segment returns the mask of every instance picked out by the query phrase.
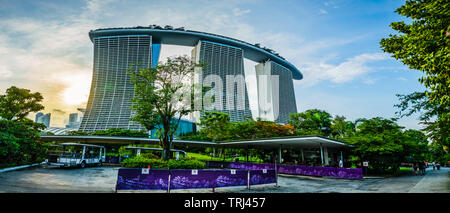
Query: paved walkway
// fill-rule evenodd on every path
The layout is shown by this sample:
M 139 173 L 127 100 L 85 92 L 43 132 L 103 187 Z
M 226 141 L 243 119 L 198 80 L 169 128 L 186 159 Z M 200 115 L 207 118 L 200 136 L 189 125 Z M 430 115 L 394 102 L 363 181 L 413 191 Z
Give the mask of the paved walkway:
M 440 171 L 435 171 L 428 169 L 427 174 L 424 176 L 425 177 L 407 192 L 414 193 L 427 192 L 431 193 L 435 192 L 439 193 L 440 192 L 450 192 L 450 168 L 442 168 L 442 166 Z
M 250 191 L 243 187 L 233 187 L 217 188 L 216 192 L 229 193 L 227 192 L 242 193 L 418 193 L 450 193 L 450 168 L 441 168 L 441 171 L 433 171 L 428 168 L 426 176 L 403 175 L 405 176 L 386 178 L 374 178 L 359 180 L 336 179 L 286 175 L 280 175 L 278 179 L 279 188 L 272 185 L 252 186 Z M 117 167 L 94 167 L 82 169 L 75 168 L 71 169 L 49 168 L 46 166 L 38 167 L 15 171 L 0 173 L 0 193 L 11 192 L 114 192 L 115 185 L 117 180 Z M 173 190 L 172 193 L 182 192 L 195 193 L 210 193 L 212 189 L 193 189 L 191 190 Z M 145 191 L 148 192 L 157 192 L 155 191 Z

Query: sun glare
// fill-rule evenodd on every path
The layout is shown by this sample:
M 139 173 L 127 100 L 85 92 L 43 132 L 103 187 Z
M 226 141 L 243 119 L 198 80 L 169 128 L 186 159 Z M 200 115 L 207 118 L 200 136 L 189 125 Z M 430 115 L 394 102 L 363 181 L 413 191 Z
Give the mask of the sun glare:
M 67 85 L 67 86 L 62 93 L 62 98 L 64 103 L 68 105 L 79 105 L 83 103 L 87 102 L 89 93 L 90 85 L 90 76 L 89 76 L 85 74 L 76 74 L 76 75 L 64 77 L 63 80 Z

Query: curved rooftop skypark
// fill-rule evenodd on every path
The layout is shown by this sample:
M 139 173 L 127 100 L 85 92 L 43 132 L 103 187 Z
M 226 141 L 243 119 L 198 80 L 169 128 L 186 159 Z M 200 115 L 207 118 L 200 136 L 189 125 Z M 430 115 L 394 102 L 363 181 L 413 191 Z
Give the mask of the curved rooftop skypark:
M 162 44 L 193 47 L 191 53 L 192 59 L 196 62 L 205 62 L 209 65 L 202 70 L 201 81 L 211 75 L 220 76 L 223 82 L 223 96 L 221 101 L 226 109 L 212 110 L 228 113 L 232 122 L 245 120 L 253 115 L 250 109 L 247 85 L 242 89 L 234 89 L 236 81 L 245 82 L 244 57 L 257 63 L 254 72 L 257 78 L 258 97 L 250 97 L 258 100 L 258 117 L 280 123 L 286 123 L 289 118 L 289 113 L 297 113 L 293 83 L 293 79 L 299 80 L 303 77 L 299 70 L 272 50 L 235 39 L 209 33 L 185 30 L 181 28 L 174 29 L 168 25 L 164 28 L 154 25 L 147 27 L 97 29 L 89 32 L 90 38 L 94 45 L 94 60 L 93 75 L 90 94 L 85 113 L 79 130 L 88 132 L 116 128 L 143 130 L 142 126 L 129 120 L 134 116 L 130 109 L 131 100 L 134 96 L 134 88 L 126 72 L 131 64 L 135 64 L 136 68 L 148 68 L 156 66 L 160 58 Z M 276 84 L 266 78 L 258 78 L 263 75 L 276 75 L 280 81 Z M 198 121 L 204 110 L 192 115 L 190 119 L 194 121 Z M 236 78 L 228 80 L 227 76 L 243 76 L 244 78 Z M 233 100 L 229 106 L 229 100 Z

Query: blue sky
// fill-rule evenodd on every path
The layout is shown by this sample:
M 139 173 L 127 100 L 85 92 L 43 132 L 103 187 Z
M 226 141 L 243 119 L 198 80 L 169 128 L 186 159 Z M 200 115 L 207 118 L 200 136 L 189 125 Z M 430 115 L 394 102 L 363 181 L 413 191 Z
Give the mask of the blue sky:
M 46 112 L 52 113 L 52 126 L 63 126 L 68 118 L 68 113 L 75 112 L 77 107 L 85 107 L 89 91 L 92 72 L 92 44 L 88 37 L 89 30 L 106 27 L 120 27 L 145 26 L 149 24 L 183 26 L 187 29 L 209 32 L 232 37 L 252 43 L 259 43 L 278 52 L 301 70 L 305 79 L 294 82 L 298 111 L 316 108 L 323 109 L 334 115 L 342 115 L 351 120 L 363 117 L 369 118 L 378 116 L 387 118 L 394 117 L 397 110 L 393 105 L 399 102 L 395 94 L 405 94 L 425 89 L 416 81 L 422 75 L 419 71 L 411 70 L 381 51 L 379 43 L 380 39 L 394 33 L 388 25 L 392 22 L 406 19 L 393 12 L 405 2 L 402 0 L 368 1 L 342 0 L 328 1 L 310 0 L 274 1 L 252 0 L 208 1 L 197 0 L 185 1 L 123 1 L 113 0 L 91 1 L 10 1 L 0 0 L 0 85 L 0 92 L 13 85 L 41 92 L 45 99 Z M 399 119 L 400 124 L 408 128 L 420 129 L 416 116 Z M 171 54 L 188 54 L 189 49 L 173 47 L 168 48 Z

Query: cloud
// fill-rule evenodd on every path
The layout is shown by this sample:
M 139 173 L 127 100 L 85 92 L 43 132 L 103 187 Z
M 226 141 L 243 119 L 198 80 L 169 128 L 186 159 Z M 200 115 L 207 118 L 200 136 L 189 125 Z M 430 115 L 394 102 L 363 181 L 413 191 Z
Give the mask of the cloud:
M 65 114 L 68 113 L 64 111 L 59 109 L 53 109 L 52 112 L 54 113 L 61 114 Z
M 366 53 L 364 54 L 358 55 L 347 59 L 343 62 L 336 65 L 326 63 L 325 61 L 314 63 L 305 63 L 302 70 L 304 75 L 304 79 L 308 79 L 297 84 L 308 87 L 316 84 L 321 81 L 328 81 L 339 84 L 349 82 L 359 77 L 363 76 L 373 69 L 367 65 L 367 63 L 375 61 L 385 60 L 389 58 L 388 55 L 381 53 L 374 53 L 372 54 Z M 374 83 L 374 79 L 366 79 L 366 83 L 369 84 Z
M 251 11 L 250 9 L 244 10 L 242 10 L 238 8 L 234 8 L 233 10 L 233 14 L 236 16 L 240 16 L 250 13 Z
M 320 9 L 319 12 L 319 14 L 322 14 L 320 15 L 324 14 L 328 14 L 328 12 L 326 10 L 322 9 Z

